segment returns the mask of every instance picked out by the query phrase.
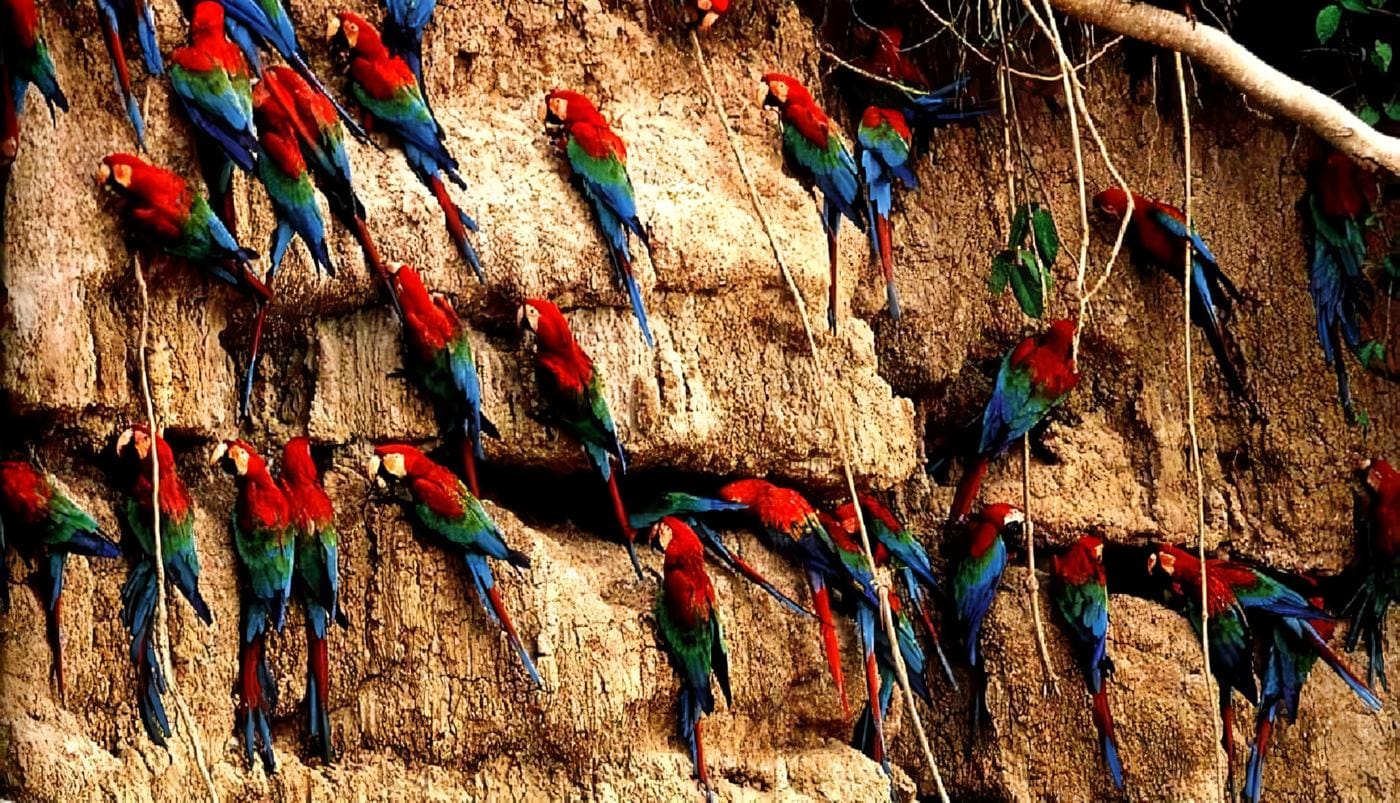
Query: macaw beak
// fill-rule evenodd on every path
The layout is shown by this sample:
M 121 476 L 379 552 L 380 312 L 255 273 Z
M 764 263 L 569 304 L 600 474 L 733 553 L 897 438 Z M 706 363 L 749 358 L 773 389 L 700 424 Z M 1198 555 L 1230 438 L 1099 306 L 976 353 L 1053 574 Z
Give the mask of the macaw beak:
M 517 327 L 525 331 L 533 331 L 529 323 L 526 306 L 522 304 L 517 311 L 516 319 Z
M 213 452 L 209 461 L 210 466 L 219 466 L 229 473 L 235 473 L 235 468 L 232 461 L 228 455 L 228 442 L 221 442 Z
M 701 18 L 698 25 L 698 29 L 702 32 L 708 31 L 719 19 L 719 15 L 712 11 L 704 14 Z
M 104 162 L 99 167 L 95 175 L 96 183 L 101 187 L 105 187 L 111 177 L 111 167 Z
M 766 107 L 782 108 L 782 103 L 772 91 L 766 83 L 764 86 L 763 98 L 761 104 Z
M 379 455 L 373 455 L 368 462 L 367 469 L 368 478 L 380 489 L 387 489 L 387 483 L 380 471 L 382 465 L 382 461 Z
M 115 452 L 119 455 L 131 444 L 134 438 L 134 430 L 130 429 L 125 429 L 120 435 L 115 446 Z

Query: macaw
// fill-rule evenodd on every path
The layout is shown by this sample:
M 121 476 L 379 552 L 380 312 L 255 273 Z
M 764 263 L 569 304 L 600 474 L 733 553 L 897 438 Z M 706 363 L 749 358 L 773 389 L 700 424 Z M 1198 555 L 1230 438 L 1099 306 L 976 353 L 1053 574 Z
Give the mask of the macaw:
M 401 263 L 392 263 L 387 267 L 391 273 L 395 295 L 400 299 L 404 313 L 404 335 L 407 354 L 406 373 L 430 398 L 451 429 L 459 430 L 463 439 L 462 456 L 467 485 L 473 496 L 480 497 L 476 462 L 485 458 L 481 437 L 483 432 L 493 437 L 500 437 L 495 426 L 481 414 L 481 385 L 467 327 L 463 323 L 447 297 L 439 293 L 429 293 L 416 269 Z
M 912 135 L 901 112 L 872 106 L 863 113 L 857 137 L 858 151 L 862 177 L 866 184 L 869 237 L 873 254 L 880 262 L 887 289 L 887 304 L 891 317 L 898 320 L 901 311 L 893 279 L 891 214 L 893 185 L 896 178 L 907 189 L 917 189 L 918 183 L 911 161 Z
M 997 503 L 985 507 L 966 521 L 966 536 L 957 547 L 957 555 L 953 563 L 952 599 L 954 616 L 963 639 L 964 657 L 974 674 L 974 697 L 971 708 L 973 737 L 979 734 L 982 719 L 989 716 L 985 702 L 986 676 L 980 649 L 980 633 L 983 622 L 992 605 L 1007 563 L 1007 550 L 1004 538 L 1019 530 L 1025 520 L 1024 513 L 1012 505 Z
M 868 699 L 854 725 L 851 746 L 881 764 L 887 775 L 891 772 L 887 756 L 879 738 L 880 730 L 876 726 L 876 715 L 882 721 L 886 718 L 893 695 L 897 674 L 886 631 L 881 627 L 876 630 L 876 639 L 880 682 L 877 710 Z M 898 596 L 892 593 L 886 597 L 894 620 L 900 653 L 904 661 L 911 690 L 926 702 L 930 701 L 929 691 L 925 682 L 926 658 L 909 617 L 903 610 Z
M 373 26 L 354 12 L 341 11 L 332 25 L 332 34 L 338 46 L 350 53 L 349 73 L 352 93 L 365 112 L 381 127 L 397 137 L 408 163 L 419 180 L 433 192 L 446 217 L 447 228 L 459 252 L 482 282 L 484 274 L 477 254 L 467 237 L 467 231 L 477 232 L 476 222 L 459 209 L 451 197 L 443 180 L 444 175 L 465 191 L 467 185 L 458 172 L 458 164 L 446 148 L 444 131 L 432 114 L 411 70 L 403 59 L 391 55 Z
M 391 301 L 402 319 L 402 312 L 386 267 L 379 254 L 368 227 L 365 208 L 354 189 L 349 158 L 345 145 L 345 130 L 334 105 L 289 67 L 269 66 L 255 89 L 255 111 L 260 125 L 294 132 L 303 157 L 314 181 L 326 199 L 332 215 L 354 235 L 364 254 L 366 263 L 389 291 Z M 267 102 L 258 105 L 258 92 L 266 92 Z
M 884 504 L 871 495 L 863 493 L 857 496 L 868 532 L 875 541 L 872 545 L 877 566 L 881 566 L 892 559 L 902 578 L 906 592 L 936 652 L 945 674 L 953 688 L 957 688 L 956 680 L 942 647 L 940 637 L 931 617 L 928 590 L 936 590 L 938 586 L 927 551 L 911 531 L 902 524 Z M 858 530 L 854 505 L 848 501 L 834 512 L 834 517 L 848 533 L 854 535 Z
M 427 92 L 422 73 L 422 41 L 424 29 L 431 22 L 438 0 L 385 0 L 387 14 L 384 23 L 383 40 L 391 54 L 402 59 L 415 77 L 421 93 L 426 100 Z
M 1346 643 L 1347 650 L 1352 651 L 1364 640 L 1368 658 L 1368 681 L 1373 684 L 1378 676 L 1383 688 L 1389 689 L 1385 671 L 1385 626 L 1390 604 L 1400 599 L 1400 474 L 1385 460 L 1377 459 L 1363 463 L 1365 494 L 1357 522 L 1358 536 L 1364 551 L 1364 578 L 1346 608 L 1351 614 L 1351 624 Z
M 69 555 L 108 558 L 118 557 L 118 546 L 104 535 L 96 521 L 72 500 L 56 478 L 23 461 L 0 461 L 0 609 L 9 610 L 8 570 L 4 565 L 4 548 L 8 543 L 29 563 L 38 564 L 32 582 L 45 608 L 47 634 L 54 660 L 53 674 L 61 699 L 66 697 L 66 691 L 61 633 L 61 596 L 64 570 Z
M 702 32 L 708 31 L 721 17 L 728 13 L 730 5 L 730 0 L 683 0 L 684 12 L 688 24 Z
M 391 444 L 377 447 L 369 465 L 370 479 L 384 487 L 400 481 L 409 491 L 409 505 L 418 524 L 454 554 L 464 559 L 483 607 L 489 618 L 503 630 L 535 685 L 543 689 L 539 673 L 518 635 L 512 620 L 499 594 L 488 559 L 501 560 L 518 569 L 531 567 L 529 556 L 508 547 L 500 530 L 477 499 L 455 474 L 434 462 L 413 446 Z
M 999 369 L 992 395 L 985 407 L 976 457 L 959 484 L 950 509 L 949 522 L 956 522 L 971 510 L 991 461 L 1006 452 L 1008 448 L 1041 422 L 1052 409 L 1061 404 L 1081 378 L 1072 353 L 1077 324 L 1072 320 L 1054 321 L 1044 334 L 1026 338 L 1004 356 Z
M 1123 771 L 1114 731 L 1114 723 L 1108 699 L 1106 680 L 1113 672 L 1113 663 L 1107 652 L 1107 633 L 1109 621 L 1107 581 L 1103 563 L 1103 542 L 1095 536 L 1083 535 L 1063 553 L 1053 555 L 1051 561 L 1051 596 L 1062 623 L 1076 650 L 1076 657 L 1084 674 L 1092 700 L 1092 718 L 1098 734 L 1103 757 L 1116 789 L 1124 789 Z
M 650 256 L 652 252 L 648 235 L 637 214 L 634 190 L 626 168 L 626 147 L 591 101 L 580 93 L 556 88 L 546 97 L 546 126 L 557 137 L 556 146 L 567 156 L 575 184 L 585 196 L 593 210 L 613 266 L 615 283 L 624 286 L 645 342 L 652 348 L 654 344 L 641 294 L 635 278 L 629 244 L 629 232 L 636 235 Z
M 194 513 L 190 493 L 178 474 L 174 453 L 166 441 L 144 425 L 131 425 L 119 435 L 115 447 L 121 474 L 127 482 L 127 497 L 119 517 L 127 543 L 135 545 L 130 573 L 121 590 L 122 621 L 131 636 L 130 658 L 137 671 L 137 711 L 150 740 L 163 747 L 172 732 L 162 698 L 168 685 L 156 654 L 153 633 L 158 595 L 154 532 L 158 521 L 162 562 L 166 581 L 179 590 L 201 622 L 212 624 L 213 616 L 198 587 L 200 568 L 195 538 Z M 151 466 L 154 461 L 158 471 L 158 500 Z
M 615 515 L 634 569 L 640 580 L 643 575 L 635 544 L 636 532 L 631 525 L 619 489 L 618 474 L 626 472 L 626 455 L 618 436 L 605 396 L 604 380 L 587 354 L 577 343 L 566 320 L 556 305 L 545 299 L 527 299 L 517 311 L 517 326 L 536 334 L 535 373 L 537 386 L 543 402 L 545 422 L 563 430 L 581 444 L 588 459 L 607 484 Z
M 267 86 L 273 81 L 265 78 L 253 88 L 252 96 L 254 119 L 258 133 L 258 176 L 266 190 L 277 221 L 269 249 L 270 264 L 266 281 L 270 282 L 278 269 L 294 234 L 301 236 L 317 269 L 333 277 L 337 271 L 329 254 L 325 238 L 325 227 L 316 198 L 311 175 L 292 120 L 273 97 Z
M 732 707 L 727 650 L 715 592 L 704 566 L 704 549 L 695 533 L 681 520 L 668 516 L 656 523 L 657 542 L 665 552 L 663 580 L 654 611 L 661 642 L 682 682 L 678 702 L 678 735 L 689 751 L 695 773 L 712 801 L 713 793 L 707 771 L 701 734 L 701 717 L 714 711 L 715 701 L 711 685 L 711 674 L 717 680 L 727 705 Z
M 9 102 L 16 117 L 22 113 L 27 87 L 32 84 L 40 91 L 49 108 L 52 119 L 56 117 L 55 108 L 68 112 L 68 102 L 59 86 L 52 56 L 40 29 L 39 18 L 35 0 L 0 0 L 0 19 L 4 24 L 0 28 L 0 62 L 4 63 L 9 76 Z
M 173 90 L 198 133 L 197 143 L 211 205 L 230 232 L 235 231 L 231 190 L 233 165 L 250 174 L 256 167 L 258 142 L 253 122 L 252 77 L 247 63 L 237 47 L 225 37 L 223 6 L 213 0 L 205 0 L 195 5 L 191 30 L 192 46 L 177 49 L 171 55 L 170 79 Z
M 1184 214 L 1176 207 L 1132 193 L 1130 244 L 1138 257 L 1180 280 L 1185 266 L 1185 250 L 1189 241 L 1192 257 L 1191 318 L 1202 329 L 1213 352 L 1229 389 L 1239 400 L 1249 400 L 1241 366 L 1237 366 L 1230 353 L 1231 342 L 1226 323 L 1234 302 L 1241 299 L 1241 293 L 1220 267 L 1216 258 L 1193 227 L 1188 233 Z M 1114 187 L 1099 192 L 1094 199 L 1097 208 L 1119 221 L 1129 213 L 1129 196 L 1122 188 Z
M 291 505 L 282 488 L 274 481 L 263 458 L 244 440 L 226 440 L 217 447 L 211 459 L 235 477 L 239 494 L 231 520 L 237 557 L 248 586 L 242 605 L 240 628 L 240 662 L 236 716 L 247 762 L 251 765 L 255 748 L 260 756 L 265 772 L 272 773 L 277 769 L 269 724 L 278 699 L 277 681 L 266 661 L 266 637 L 269 629 L 283 630 L 293 582 L 297 540 Z
M 843 717 L 850 718 L 850 711 L 841 663 L 839 643 L 833 617 L 830 582 L 841 577 L 843 572 L 830 536 L 822 525 L 817 510 L 796 491 L 758 479 L 745 479 L 730 483 L 719 489 L 719 496 L 727 501 L 744 505 L 759 519 L 765 541 L 789 562 L 804 571 L 807 577 L 820 627 L 824 653 L 841 702 Z
M 829 540 L 842 571 L 842 576 L 827 579 L 840 591 L 843 611 L 854 619 L 857 638 L 862 650 L 867 696 L 867 702 L 880 700 L 881 681 L 877 651 L 877 633 L 881 628 L 879 607 L 874 569 L 865 555 L 862 546 L 835 517 L 824 511 L 818 511 L 818 519 Z M 883 738 L 883 706 L 875 706 L 868 712 L 875 735 L 874 743 L 875 760 L 884 765 L 885 745 Z
M 1341 355 L 1343 345 L 1362 361 L 1364 345 L 1361 320 L 1372 303 L 1373 290 L 1364 273 L 1367 248 L 1364 233 L 1365 221 L 1377 192 L 1377 182 L 1342 152 L 1332 150 L 1317 170 L 1301 206 L 1309 240 L 1309 286 L 1315 312 L 1316 332 L 1326 363 L 1335 369 L 1339 400 L 1349 423 L 1356 423 L 1360 420 L 1354 408 L 1346 367 Z M 1362 367 L 1385 374 L 1384 360 L 1370 356 Z
M 285 443 L 279 483 L 287 503 L 292 529 L 295 535 L 294 588 L 305 604 L 307 632 L 307 687 L 306 694 L 308 735 L 323 761 L 330 763 L 334 757 L 329 715 L 329 672 L 328 631 L 332 621 L 345 626 L 345 618 L 339 607 L 338 539 L 333 507 L 311 454 L 310 441 L 307 437 L 294 437 Z
M 700 519 L 700 514 L 744 510 L 745 505 L 679 492 L 671 492 L 665 494 L 650 506 L 632 512 L 629 516 L 629 525 L 638 532 L 648 529 L 667 516 L 674 516 L 693 529 L 709 553 L 728 569 L 741 575 L 765 591 L 783 606 L 800 615 L 813 619 L 813 614 L 782 592 L 740 556 L 729 549 L 719 534 Z
M 780 115 L 784 164 L 808 191 L 815 186 L 823 197 L 822 222 L 827 234 L 830 280 L 828 299 L 828 325 L 834 333 L 836 326 L 837 273 L 839 261 L 838 236 L 842 215 L 848 218 L 862 231 L 867 230 L 856 164 L 841 134 L 840 130 L 818 106 L 810 93 L 796 78 L 772 71 L 761 78 L 767 89 L 763 105 L 776 107 Z
M 154 8 L 148 0 L 95 0 L 98 13 L 118 90 L 136 134 L 139 148 L 145 150 L 144 134 L 145 127 L 139 104 L 131 82 L 131 75 L 123 43 L 123 35 L 134 26 L 141 51 L 146 72 L 153 77 L 165 72 L 155 30 Z
M 251 268 L 248 261 L 258 258 L 256 253 L 240 246 L 213 212 L 204 197 L 196 194 L 183 178 L 173 172 L 149 164 L 132 154 L 114 153 L 104 157 L 97 174 L 97 183 L 121 199 L 129 233 L 140 247 L 148 247 L 203 267 L 217 278 L 235 287 L 253 300 L 256 310 L 251 339 L 249 365 L 257 365 L 261 335 L 272 293 Z M 240 406 L 240 417 L 247 416 L 247 406 Z
M 970 76 L 962 75 L 943 87 L 935 88 L 921 67 L 906 56 L 903 47 L 903 30 L 893 26 L 874 29 L 868 53 L 854 61 L 855 66 L 869 75 L 850 70 L 840 73 L 839 77 L 846 86 L 851 108 L 874 106 L 899 112 L 907 125 L 914 133 L 912 150 L 920 150 L 927 143 L 932 127 L 938 124 L 980 116 L 989 112 L 990 108 L 974 104 L 964 104 L 960 93 L 970 80 Z
M 280 0 L 217 0 L 224 8 L 228 20 L 233 23 L 231 30 L 242 30 L 234 36 L 250 63 L 260 68 L 261 61 L 252 43 L 254 39 L 265 47 L 278 53 L 298 75 L 331 105 L 356 138 L 362 141 L 367 139 L 365 131 L 325 87 L 306 62 L 290 19 Z

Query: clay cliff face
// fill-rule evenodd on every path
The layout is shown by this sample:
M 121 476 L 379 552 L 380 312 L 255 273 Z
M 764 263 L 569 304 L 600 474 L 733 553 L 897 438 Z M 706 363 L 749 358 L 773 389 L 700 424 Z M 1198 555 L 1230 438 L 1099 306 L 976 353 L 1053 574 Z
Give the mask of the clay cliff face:
M 818 405 L 805 340 L 688 49 L 667 13 L 639 2 L 516 2 L 441 6 L 424 43 L 429 89 L 471 190 L 457 197 L 480 223 L 485 287 L 455 257 L 436 206 L 395 150 L 352 145 L 355 174 L 382 252 L 420 267 L 429 286 L 448 292 L 473 328 L 488 415 L 501 429 L 483 469 L 489 510 L 533 567 L 500 575 L 505 598 L 546 682 L 535 692 L 475 601 L 461 565 L 416 538 L 395 508 L 373 502 L 362 469 L 375 440 L 436 438 L 428 405 L 399 378 L 399 335 L 347 232 L 331 226 L 337 278 L 317 278 L 300 244 L 283 267 L 253 420 L 240 432 L 269 455 L 303 432 L 330 449 L 327 483 L 338 510 L 347 629 L 332 634 L 332 719 L 341 760 L 329 769 L 301 756 L 302 626 L 297 613 L 270 651 L 283 690 L 274 731 L 281 767 L 273 778 L 246 766 L 232 734 L 238 588 L 228 523 L 233 483 L 204 464 L 214 442 L 236 434 L 233 360 L 247 316 L 229 292 L 175 266 L 150 276 L 152 397 L 195 498 L 203 587 L 216 621 L 206 629 L 178 599 L 169 603 L 176 686 L 200 725 L 160 750 L 141 733 L 118 608 L 124 563 L 71 561 L 63 611 L 68 664 L 67 701 L 51 685 L 39 603 L 24 591 L 0 623 L 0 788 L 24 800 L 184 800 L 204 794 L 188 739 L 199 738 L 222 799 L 676 800 L 698 795 L 673 730 L 675 679 L 652 634 L 653 586 L 636 582 L 609 525 L 602 493 L 571 443 L 536 424 L 528 345 L 513 332 L 513 306 L 525 295 L 554 298 L 608 380 L 608 395 L 630 458 L 629 497 L 713 475 L 766 475 L 825 496 L 839 485 L 833 429 Z M 1253 424 L 1226 396 L 1214 365 L 1202 358 L 1198 398 L 1211 544 L 1288 569 L 1340 570 L 1352 556 L 1348 466 L 1361 454 L 1395 454 L 1400 392 L 1357 372 L 1356 393 L 1376 423 L 1369 431 L 1346 427 L 1314 341 L 1296 202 L 1304 187 L 1291 153 L 1294 132 L 1207 110 L 1195 128 L 1196 212 L 1211 246 L 1246 295 L 1234 323 L 1267 419 Z M 31 107 L 10 186 L 4 241 L 5 310 L 0 375 L 10 418 L 6 447 L 34 452 L 113 533 L 118 492 L 102 467 L 114 433 L 142 416 L 136 381 L 139 313 L 130 255 L 91 176 L 103 154 L 135 147 L 113 89 L 92 6 L 47 4 L 44 20 L 73 111 L 52 125 Z M 817 336 L 833 382 L 822 390 L 855 434 L 854 471 L 865 486 L 886 490 L 941 554 L 937 525 L 952 495 L 923 475 L 924 441 L 969 418 L 991 383 L 981 368 L 1030 329 L 1009 298 L 986 295 L 990 254 L 1006 237 L 999 123 L 940 131 L 896 222 L 897 275 L 907 316 L 892 323 L 863 241 L 845 232 L 839 332 Z M 1086 326 L 1082 382 L 1048 440 L 1059 462 L 1031 467 L 1032 516 L 1048 541 L 1066 542 L 1088 527 L 1123 542 L 1148 532 L 1185 540 L 1193 531 L 1194 487 L 1187 472 L 1178 285 L 1121 262 Z M 730 639 L 735 701 L 704 726 L 712 774 L 724 799 L 886 800 L 889 790 L 876 766 L 843 745 L 848 737 L 814 631 L 745 583 L 712 569 Z M 940 687 L 923 717 L 954 798 L 1081 799 L 1106 794 L 1082 687 L 1061 637 L 1049 631 L 1060 695 L 1047 697 L 1030 629 L 1024 568 L 1010 570 L 983 639 L 991 676 L 992 735 L 968 757 L 963 698 Z M 1216 759 L 1198 643 L 1179 615 L 1115 595 L 1110 647 L 1119 668 L 1111 691 L 1132 799 L 1209 799 Z M 757 105 L 758 76 L 774 67 L 815 82 L 821 71 L 812 21 L 787 3 L 744 3 L 705 45 L 781 247 L 819 321 L 826 287 L 825 241 L 811 200 L 781 171 L 774 120 Z M 637 265 L 658 345 L 644 347 L 585 208 L 541 130 L 544 92 L 558 85 L 590 93 L 629 145 L 629 168 L 655 251 Z M 1316 672 L 1296 724 L 1277 736 L 1266 777 L 1272 799 L 1384 799 L 1400 793 L 1395 707 L 1368 717 L 1334 676 Z M 1090 73 L 1101 126 L 1140 192 L 1180 201 L 1180 127 L 1148 108 L 1122 105 L 1126 81 L 1108 59 Z M 1072 254 L 1078 249 L 1073 165 L 1059 108 L 1026 95 L 1020 105 L 1034 163 Z M 194 177 L 190 135 L 162 80 L 142 79 L 152 159 Z M 320 32 L 332 6 L 300 1 L 291 9 L 315 68 L 339 90 Z M 272 221 L 262 190 L 239 178 L 238 212 L 244 242 L 263 251 Z M 933 789 L 899 709 L 892 724 L 901 794 Z M 1011 459 L 994 467 L 983 498 L 1020 500 L 1020 469 Z M 801 578 L 737 532 L 747 558 L 795 594 Z M 155 3 L 166 52 L 186 38 L 175 3 Z M 1050 311 L 1068 311 L 1074 279 L 1062 257 Z M 1099 267 L 1108 246 L 1095 234 L 1089 257 Z M 1089 162 L 1090 184 L 1107 184 L 1103 165 Z

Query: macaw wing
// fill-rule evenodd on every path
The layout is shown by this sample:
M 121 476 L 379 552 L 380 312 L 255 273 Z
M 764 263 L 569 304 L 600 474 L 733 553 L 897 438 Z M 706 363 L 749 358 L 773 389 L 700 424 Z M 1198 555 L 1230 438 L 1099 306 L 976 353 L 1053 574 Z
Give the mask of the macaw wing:
M 1009 354 L 1003 359 L 991 397 L 984 411 L 979 453 L 985 456 L 992 457 L 999 455 L 1034 426 L 1047 411 L 1049 405 L 1035 393 L 1029 370 L 1011 367 Z
M 395 24 L 404 29 L 418 31 L 425 27 L 431 19 L 435 10 L 436 0 L 386 0 L 387 11 Z
M 1183 239 L 1189 239 L 1197 256 L 1214 266 L 1218 269 L 1218 262 L 1215 256 L 1206 245 L 1194 228 L 1188 231 L 1184 222 L 1160 207 L 1152 207 L 1147 212 L 1149 218 L 1178 238 Z
M 783 124 L 783 154 L 789 167 L 802 181 L 815 185 L 830 203 L 834 204 L 847 217 L 860 224 L 861 217 L 855 206 L 859 196 L 859 182 L 855 160 L 834 131 L 829 135 L 825 146 L 807 139 L 796 126 Z
M 980 621 L 989 609 L 996 592 L 1005 563 L 1005 550 L 994 547 L 979 557 L 969 556 L 959 563 L 954 578 L 953 596 L 959 620 L 966 626 Z
M 192 120 L 203 133 L 217 141 L 228 157 L 243 169 L 250 171 L 254 163 L 253 149 L 256 141 L 253 135 L 251 105 L 250 99 L 240 95 L 229 75 L 221 69 L 194 71 L 177 64 L 170 69 L 171 86 L 184 102 Z
M 58 492 L 51 495 L 49 505 L 50 545 L 58 545 L 51 539 L 55 536 L 61 536 L 66 539 L 75 534 L 99 532 L 98 523 L 86 512 L 80 508 L 65 494 Z
M 640 237 L 645 237 L 637 218 L 634 190 L 624 163 L 616 154 L 609 152 L 600 157 L 591 156 L 579 143 L 575 137 L 569 136 L 566 146 L 566 153 L 575 177 L 579 181 L 588 197 L 597 204 L 602 204 L 624 225 L 633 230 Z M 611 241 L 618 233 L 609 231 L 605 232 Z
M 661 637 L 667 647 L 673 664 L 682 677 L 684 686 L 695 692 L 703 710 L 707 713 L 713 710 L 713 696 L 710 690 L 710 676 L 713 664 L 714 644 L 714 614 L 712 610 L 692 611 L 679 614 L 670 610 L 664 590 L 656 606 L 656 617 Z M 687 626 L 681 617 L 695 621 L 695 626 Z M 673 576 L 664 582 L 676 582 Z
M 275 609 L 284 603 L 293 576 L 295 537 L 291 532 L 279 532 L 261 525 L 254 525 L 245 531 L 238 523 L 239 515 L 235 512 L 233 517 L 236 550 L 245 570 L 250 588 L 257 599 Z M 278 618 L 274 609 L 274 621 Z
M 723 633 L 722 621 L 717 610 L 711 610 L 711 625 L 711 669 L 719 684 L 727 705 L 732 706 L 732 695 L 730 685 L 728 655 Z
M 389 93 L 381 95 L 370 91 L 358 81 L 352 83 L 352 91 L 358 101 L 375 119 L 391 129 L 406 142 L 433 157 L 455 166 L 439 138 L 440 129 L 423 98 L 416 82 L 404 67 L 407 80 L 397 82 Z
M 474 356 L 465 334 L 462 334 L 460 343 L 454 345 L 450 350 L 449 366 L 453 381 L 461 400 L 474 417 L 479 417 L 481 402 L 481 384 Z M 475 427 L 479 429 L 479 422 Z
M 858 133 L 858 140 L 863 154 L 869 154 L 879 161 L 888 172 L 896 177 L 909 188 L 917 188 L 918 182 L 910 164 L 910 154 L 909 145 L 891 125 L 886 122 L 874 127 L 861 126 Z

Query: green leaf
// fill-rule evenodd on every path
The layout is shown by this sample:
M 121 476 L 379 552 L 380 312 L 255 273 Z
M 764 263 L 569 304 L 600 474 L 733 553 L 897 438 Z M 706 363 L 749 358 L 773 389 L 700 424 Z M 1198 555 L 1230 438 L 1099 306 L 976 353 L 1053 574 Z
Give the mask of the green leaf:
M 1000 295 L 1005 289 L 1013 273 L 1016 269 L 1016 256 L 1015 252 L 1008 250 L 999 253 L 994 256 L 992 266 L 992 272 L 988 280 L 988 290 L 993 295 Z
M 1020 249 L 1015 266 L 1010 276 L 1012 291 L 1024 314 L 1032 318 L 1039 319 L 1044 313 L 1045 292 L 1042 292 L 1042 277 L 1044 282 L 1044 291 L 1048 292 L 1052 281 L 1052 276 L 1038 268 L 1034 253 L 1027 249 Z
M 1368 103 L 1365 103 L 1355 111 L 1357 115 L 1366 124 L 1375 127 L 1380 121 L 1380 112 Z
M 1392 101 L 1383 105 L 1383 109 L 1385 116 L 1392 121 L 1400 121 L 1400 102 L 1396 101 Z
M 1028 229 L 1031 204 L 1023 204 L 1017 209 L 1012 221 L 1008 243 L 1008 249 L 1016 249 L 1021 246 Z
M 1371 55 L 1371 62 L 1382 72 L 1387 72 L 1391 64 L 1393 53 L 1392 46 L 1387 42 L 1377 40 L 1374 45 Z
M 1375 340 L 1370 340 L 1361 345 L 1355 354 L 1360 364 L 1368 369 L 1385 367 L 1386 351 L 1384 344 Z
M 1364 14 L 1369 12 L 1370 8 L 1359 0 L 1339 0 L 1342 7 L 1351 11 Z
M 1052 214 L 1038 205 L 1033 205 L 1031 224 L 1034 232 L 1035 246 L 1036 250 L 1039 254 L 1043 269 L 1048 270 L 1054 263 L 1060 249 L 1060 240 Z
M 1342 13 L 1341 7 L 1335 5 L 1328 5 L 1318 13 L 1315 23 L 1315 30 L 1318 42 L 1324 44 L 1336 34 L 1340 24 Z
M 1355 413 L 1354 424 L 1364 429 L 1369 427 L 1371 424 L 1371 419 L 1368 413 L 1364 410 L 1357 410 Z

